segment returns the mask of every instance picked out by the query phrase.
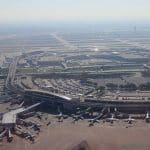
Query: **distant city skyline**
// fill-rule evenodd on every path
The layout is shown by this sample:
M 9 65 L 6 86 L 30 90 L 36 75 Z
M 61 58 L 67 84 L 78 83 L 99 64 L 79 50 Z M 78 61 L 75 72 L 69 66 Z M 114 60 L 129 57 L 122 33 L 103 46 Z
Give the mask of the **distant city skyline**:
M 146 20 L 148 21 L 150 17 L 150 1 L 148 0 L 0 0 L 0 23 L 15 22 L 24 22 L 45 21 L 74 21 L 79 20 L 77 21 L 88 20 L 96 20 L 100 21 L 111 20 L 122 20 L 127 21 Z

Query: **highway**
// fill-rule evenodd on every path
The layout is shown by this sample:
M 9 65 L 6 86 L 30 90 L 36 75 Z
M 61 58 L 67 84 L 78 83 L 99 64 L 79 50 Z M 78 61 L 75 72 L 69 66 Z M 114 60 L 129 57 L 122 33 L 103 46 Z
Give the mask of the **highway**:
M 8 74 L 6 80 L 5 86 L 8 90 L 17 94 L 22 94 L 23 92 L 21 88 L 17 88 L 14 84 L 14 81 L 16 73 L 17 64 L 20 58 L 19 56 L 18 56 L 14 58 L 12 63 L 10 64 Z

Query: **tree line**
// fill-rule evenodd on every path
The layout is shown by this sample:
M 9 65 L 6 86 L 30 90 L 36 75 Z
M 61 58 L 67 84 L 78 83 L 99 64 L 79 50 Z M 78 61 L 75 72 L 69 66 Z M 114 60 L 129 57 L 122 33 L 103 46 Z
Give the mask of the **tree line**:
M 96 89 L 100 89 L 98 90 L 103 91 L 107 89 L 107 90 L 114 91 L 118 90 L 123 91 L 134 91 L 138 90 L 145 91 L 149 91 L 150 89 L 150 82 L 146 83 L 144 83 L 137 86 L 136 84 L 132 83 L 122 84 L 120 85 L 112 83 L 107 83 L 106 86 L 100 86 Z

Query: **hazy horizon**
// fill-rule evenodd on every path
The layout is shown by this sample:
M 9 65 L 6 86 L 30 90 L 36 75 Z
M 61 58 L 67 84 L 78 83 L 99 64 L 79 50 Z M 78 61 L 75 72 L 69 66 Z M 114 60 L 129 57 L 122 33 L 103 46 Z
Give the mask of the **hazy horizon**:
M 10 31 L 14 33 L 18 30 L 26 32 L 26 31 L 30 32 L 32 30 L 41 31 L 39 30 L 50 31 L 60 31 L 65 30 L 72 31 L 77 29 L 84 30 L 105 30 L 109 31 L 120 30 L 128 30 L 132 31 L 135 26 L 137 27 L 137 30 L 150 30 L 149 25 L 150 27 L 150 10 L 149 8 L 150 4 L 150 0 L 125 0 L 127 1 L 121 0 L 20 0 L 22 1 L 14 0 L 13 1 L 7 0 L 0 0 L 1 3 L 0 8 L 0 32 L 10 32 Z
M 108 21 L 110 20 L 115 22 L 119 21 L 119 22 L 123 21 L 132 22 L 141 22 L 139 21 L 149 22 L 150 15 L 150 11 L 149 7 L 150 5 L 150 1 L 148 0 L 125 0 L 127 1 L 121 0 L 67 0 L 24 0 L 20 1 L 16 0 L 11 1 L 9 0 L 0 0 L 1 3 L 0 8 L 0 24 L 5 24 L 18 23 L 23 24 L 27 22 L 28 23 L 41 22 L 69 22 L 74 21 L 72 22 L 81 21 L 99 21 L 103 22 Z

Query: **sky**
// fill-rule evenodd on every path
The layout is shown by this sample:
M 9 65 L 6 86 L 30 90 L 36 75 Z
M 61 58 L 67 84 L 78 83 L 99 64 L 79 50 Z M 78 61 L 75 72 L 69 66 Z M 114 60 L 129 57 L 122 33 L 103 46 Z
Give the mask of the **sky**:
M 100 21 L 107 20 L 140 20 L 138 21 L 145 20 L 149 20 L 150 18 L 150 0 L 0 0 L 0 23 L 7 22 L 19 22 L 50 21 L 73 21 L 96 20 Z

